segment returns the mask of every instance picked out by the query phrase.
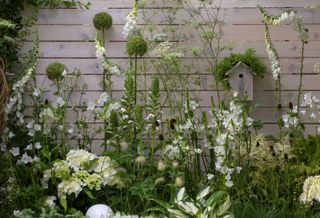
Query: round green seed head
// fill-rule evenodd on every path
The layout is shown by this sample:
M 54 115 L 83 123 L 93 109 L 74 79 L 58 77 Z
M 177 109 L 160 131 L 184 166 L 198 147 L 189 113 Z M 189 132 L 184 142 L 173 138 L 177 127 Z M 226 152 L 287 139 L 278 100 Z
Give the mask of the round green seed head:
M 147 51 L 147 47 L 148 49 L 147 43 L 143 37 L 139 35 L 135 35 L 135 36 L 130 37 L 126 45 L 126 49 L 129 56 L 143 56 Z
M 53 81 L 58 81 L 62 80 L 64 76 L 63 77 L 63 72 L 65 69 L 65 65 L 59 62 L 53 62 L 49 64 L 46 69 L 46 73 L 49 79 Z
M 100 12 L 95 15 L 93 19 L 93 23 L 96 29 L 98 30 L 109 29 L 112 25 L 113 20 L 112 19 L 111 15 L 106 12 Z

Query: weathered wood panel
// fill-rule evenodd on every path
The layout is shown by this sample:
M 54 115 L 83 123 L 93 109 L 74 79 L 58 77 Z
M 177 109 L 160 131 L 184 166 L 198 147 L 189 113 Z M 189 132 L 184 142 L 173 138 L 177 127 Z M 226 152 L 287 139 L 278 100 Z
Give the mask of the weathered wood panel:
M 94 42 L 40 42 L 40 58 L 95 58 L 95 46 Z M 301 43 L 297 41 L 279 41 L 274 43 L 280 57 L 296 57 L 296 58 L 300 57 L 300 51 Z M 233 50 L 234 53 L 244 52 L 248 48 L 253 48 L 256 50 L 256 54 L 261 57 L 267 57 L 267 52 L 266 52 L 264 44 L 260 42 L 245 42 L 236 44 Z M 120 58 L 124 58 L 129 56 L 126 53 L 125 43 L 121 42 L 111 42 L 106 45 L 106 53 L 107 57 Z M 319 58 L 320 44 L 318 41 L 312 41 L 305 45 L 305 57 L 309 58 Z M 184 42 L 178 44 L 187 50 L 184 58 L 193 57 L 190 50 L 190 42 L 182 43 Z M 28 49 L 32 47 L 32 43 L 27 41 L 23 50 L 24 54 Z M 221 53 L 221 57 L 229 56 L 231 51 L 225 50 Z M 191 47 L 201 46 L 199 42 L 195 42 Z M 149 53 L 150 57 L 153 57 L 152 53 Z
M 56 10 L 44 9 L 40 11 L 39 20 L 33 29 L 38 29 L 40 37 L 40 60 L 37 69 L 37 81 L 41 84 L 44 80 L 44 86 L 48 91 L 47 97 L 50 98 L 50 82 L 45 77 L 45 68 L 51 61 L 61 61 L 71 70 L 77 67 L 83 72 L 82 80 L 88 84 L 88 90 L 85 99 L 96 99 L 101 92 L 100 82 L 103 76 L 97 72 L 97 66 L 95 55 L 94 41 L 96 32 L 92 24 L 92 18 L 97 12 L 108 11 L 113 17 L 114 24 L 111 29 L 107 31 L 107 41 L 106 45 L 107 55 L 111 61 L 117 64 L 123 69 L 127 69 L 129 61 L 125 51 L 125 40 L 122 35 L 122 29 L 126 21 L 126 17 L 134 0 L 92 0 L 92 6 L 90 10 L 60 8 Z M 222 29 L 222 37 L 225 43 L 233 41 L 235 45 L 233 52 L 242 52 L 251 47 L 255 49 L 258 56 L 262 57 L 264 63 L 268 66 L 269 74 L 262 79 L 254 78 L 254 102 L 260 106 L 253 114 L 254 118 L 260 119 L 266 123 L 261 132 L 268 134 L 275 134 L 277 130 L 276 125 L 277 118 L 274 81 L 270 72 L 270 65 L 264 45 L 264 29 L 257 5 L 266 6 L 271 13 L 278 14 L 283 10 L 292 6 L 299 14 L 309 30 L 310 40 L 306 47 L 303 87 L 303 93 L 312 91 L 315 96 L 320 97 L 320 76 L 314 70 L 314 65 L 320 62 L 320 9 L 311 7 L 320 4 L 319 0 L 247 0 L 243 1 L 235 0 L 222 0 L 220 13 L 226 24 Z M 282 82 L 282 100 L 284 107 L 290 102 L 296 102 L 299 79 L 300 59 L 300 44 L 291 26 L 271 27 L 271 35 L 280 56 L 283 67 Z M 191 41 L 193 46 L 201 46 L 199 36 L 186 25 L 186 21 L 190 21 L 190 15 L 186 9 L 179 8 L 173 22 L 168 21 L 173 1 L 168 0 L 164 3 L 157 2 L 145 5 L 139 12 L 139 23 L 142 28 L 146 29 L 149 22 L 158 24 L 155 33 L 159 33 L 171 23 L 176 30 L 193 37 Z M 212 75 L 208 72 L 209 66 L 205 60 L 199 60 L 200 65 L 197 76 L 191 76 L 192 80 L 199 82 L 199 86 L 191 86 L 198 99 L 202 109 L 207 110 L 210 106 L 210 96 L 217 98 L 217 92 L 213 86 L 214 82 Z M 139 75 L 139 81 L 144 84 L 141 92 L 146 95 L 152 77 L 158 73 L 154 68 L 150 67 L 145 73 L 147 76 Z M 123 79 L 114 77 L 114 90 L 113 94 L 117 99 L 121 96 L 123 88 Z M 307 133 L 315 133 L 317 121 L 304 118 Z M 188 65 L 192 63 L 191 55 L 187 54 L 181 61 L 184 65 Z M 32 45 L 30 37 L 22 52 L 25 53 Z M 188 0 L 196 7 L 202 7 L 199 0 Z M 77 90 L 73 97 L 75 103 L 79 98 L 81 91 Z M 141 14 L 141 10 L 150 21 L 145 24 Z M 190 40 L 178 44 L 182 46 L 190 45 Z M 179 90 L 174 94 L 181 95 L 184 90 Z M 146 37 L 151 38 L 152 34 L 146 31 Z M 231 52 L 224 52 L 221 57 L 227 56 Z M 150 61 L 145 58 L 138 62 Z M 69 121 L 73 119 L 70 114 Z M 162 91 L 162 97 L 166 93 Z M 222 89 L 220 94 L 224 96 Z
M 56 24 L 91 25 L 93 16 L 100 11 L 107 10 L 114 19 L 114 25 L 124 25 L 126 22 L 126 17 L 130 9 L 118 9 L 103 7 L 97 9 L 93 7 L 91 10 L 69 9 L 58 9 L 54 10 L 48 9 L 42 9 L 40 12 L 37 24 Z M 261 19 L 259 11 L 255 8 L 223 8 L 220 13 L 224 18 L 225 24 L 261 24 Z M 145 16 L 149 18 L 149 22 L 156 24 L 183 24 L 191 18 L 189 14 L 185 9 L 180 9 L 177 13 L 176 18 L 173 23 L 169 23 L 167 18 L 170 16 L 170 9 L 162 9 L 161 11 L 157 9 L 150 9 L 145 11 Z M 320 16 L 318 12 L 319 9 L 307 8 L 295 8 L 303 18 L 305 24 L 319 24 L 320 20 Z M 276 8 L 271 8 L 270 12 L 274 14 L 281 13 L 281 10 Z M 139 12 L 139 24 L 144 24 L 141 14 Z

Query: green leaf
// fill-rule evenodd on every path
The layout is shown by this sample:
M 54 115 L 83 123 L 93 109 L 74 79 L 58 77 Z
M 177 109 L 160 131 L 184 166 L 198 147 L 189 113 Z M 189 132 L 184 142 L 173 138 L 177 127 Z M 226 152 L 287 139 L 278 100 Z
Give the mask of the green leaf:
M 183 197 L 184 197 L 185 189 L 184 187 L 180 189 L 177 195 L 176 201 L 178 201 L 176 202 L 182 201 Z
M 176 218 L 188 218 L 188 216 L 186 215 L 181 211 L 174 209 L 168 209 L 169 213 L 173 214 L 173 216 L 174 214 Z
M 205 204 L 207 207 L 211 206 L 221 200 L 222 198 L 226 193 L 222 191 L 218 191 L 214 193 L 207 199 L 207 200 Z
M 210 193 L 210 186 L 207 186 L 206 188 L 201 191 L 198 195 L 196 199 L 198 200 L 202 199 Z
M 231 205 L 230 198 L 228 195 L 224 203 L 222 203 L 224 204 L 220 206 L 218 212 L 219 210 L 219 214 L 217 215 L 222 215 L 226 213 L 230 207 Z
M 87 196 L 91 199 L 95 199 L 95 198 L 90 190 L 86 188 L 83 189 L 83 190 Z
M 65 212 L 66 212 L 68 208 L 67 203 L 67 202 L 66 198 L 60 198 L 59 203 L 60 201 L 61 206 L 64 208 Z

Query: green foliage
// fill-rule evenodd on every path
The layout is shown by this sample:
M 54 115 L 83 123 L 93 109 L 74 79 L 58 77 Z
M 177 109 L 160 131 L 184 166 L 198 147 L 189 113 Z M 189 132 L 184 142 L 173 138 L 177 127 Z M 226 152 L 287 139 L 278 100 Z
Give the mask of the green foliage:
M 229 89 L 230 89 L 229 79 L 228 75 L 225 74 L 230 70 L 239 62 L 241 62 L 245 64 L 258 76 L 263 77 L 267 70 L 265 66 L 262 62 L 260 58 L 255 55 L 255 51 L 252 49 L 247 49 L 245 53 L 243 54 L 237 53 L 239 54 L 232 54 L 228 57 L 225 58 L 217 64 L 213 70 L 216 79 L 222 84 L 224 88 Z
M 63 73 L 66 68 L 65 65 L 59 62 L 52 62 L 47 66 L 46 71 L 47 77 L 52 81 L 59 81 L 64 77 Z
M 159 101 L 160 99 L 160 95 L 159 78 L 157 77 L 155 77 L 152 82 L 151 87 L 151 89 L 149 95 L 149 100 L 150 102 L 148 108 L 153 114 L 156 114 L 157 111 L 160 107 Z
M 209 186 L 199 192 L 195 199 L 192 198 L 185 193 L 185 188 L 180 189 L 176 197 L 175 202 L 172 206 L 163 202 L 160 203 L 167 208 L 168 213 L 169 217 L 181 218 L 204 217 L 202 218 L 216 217 L 227 218 L 231 218 L 234 216 L 230 212 L 230 207 L 231 205 L 230 198 L 226 192 L 220 191 L 212 193 L 212 191 Z
M 320 169 L 320 136 L 318 135 L 311 136 L 313 135 L 311 135 L 307 137 L 309 138 L 301 138 L 293 142 L 292 147 L 292 154 L 293 156 L 290 160 L 290 164 L 289 166 L 292 171 L 292 172 L 297 178 L 301 178 L 301 181 L 307 175 L 316 175 L 319 173 Z
M 109 29 L 112 25 L 112 19 L 111 15 L 106 12 L 100 12 L 95 15 L 93 19 L 93 23 L 96 29 L 99 30 L 104 30 Z
M 147 51 L 148 47 L 147 43 L 143 37 L 139 34 L 135 34 L 135 35 L 129 38 L 127 44 L 126 43 L 126 48 L 128 55 L 132 57 L 137 56 L 143 56 Z
M 23 43 L 22 43 L 26 36 L 30 34 L 30 30 L 28 28 L 32 26 L 36 22 L 39 8 L 44 6 L 45 7 L 57 8 L 58 6 L 73 7 L 79 7 L 88 9 L 91 3 L 83 3 L 79 1 L 75 0 L 1 0 L 0 3 L 0 56 L 5 60 L 6 66 L 6 71 L 12 71 L 16 65 L 20 63 L 19 53 Z M 4 19 L 13 24 L 16 27 L 8 29 L 7 26 L 5 32 L 2 25 Z M 28 9 L 32 12 L 30 16 L 22 16 L 21 14 L 24 9 Z

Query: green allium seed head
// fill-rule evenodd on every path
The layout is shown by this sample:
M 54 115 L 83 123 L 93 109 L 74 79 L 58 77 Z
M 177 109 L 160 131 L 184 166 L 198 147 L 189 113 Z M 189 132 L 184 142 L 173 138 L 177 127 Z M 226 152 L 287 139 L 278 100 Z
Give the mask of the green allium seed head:
M 49 64 L 46 69 L 46 73 L 49 79 L 53 81 L 59 81 L 63 79 L 64 75 L 63 76 L 63 72 L 65 69 L 65 65 L 59 62 L 53 62 Z
M 147 51 L 147 47 L 148 49 L 147 43 L 143 37 L 138 34 L 139 35 L 135 35 L 131 37 L 130 37 L 126 45 L 126 49 L 129 56 L 143 56 Z
M 93 23 L 96 29 L 98 30 L 109 29 L 112 25 L 113 20 L 112 19 L 111 15 L 106 12 L 100 12 L 95 15 L 93 19 Z

